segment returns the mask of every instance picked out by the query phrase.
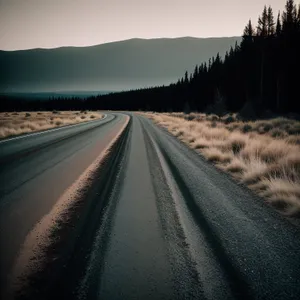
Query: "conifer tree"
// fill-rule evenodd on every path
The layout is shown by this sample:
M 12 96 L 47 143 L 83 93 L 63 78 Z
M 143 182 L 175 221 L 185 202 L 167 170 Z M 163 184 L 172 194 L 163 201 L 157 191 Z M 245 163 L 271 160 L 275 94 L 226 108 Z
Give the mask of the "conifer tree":
M 217 65 L 221 64 L 222 61 L 219 53 L 218 51 L 216 58 L 215 59 L 215 64 Z
M 266 37 L 268 34 L 268 15 L 267 8 L 265 5 L 264 8 L 262 15 L 259 17 L 258 22 L 257 32 L 259 36 Z
M 189 83 L 188 73 L 187 71 L 185 72 L 184 83 L 187 84 Z
M 252 38 L 254 35 L 254 30 L 252 24 L 251 19 L 250 19 L 244 30 L 243 36 L 246 37 Z
M 278 14 L 276 26 L 276 36 L 279 37 L 281 33 L 282 28 L 280 18 L 280 11 Z
M 228 61 L 229 55 L 227 50 L 225 54 L 225 59 L 223 60 Z
M 268 36 L 273 35 L 274 35 L 275 31 L 275 25 L 273 11 L 271 7 L 271 6 L 268 7 L 267 18 L 267 34 Z
M 294 0 L 287 0 L 287 2 L 285 6 L 286 11 L 283 12 L 282 17 L 282 30 L 286 33 L 291 33 L 293 30 L 295 26 L 297 18 L 297 9 L 295 3 L 294 5 Z
M 240 48 L 237 41 L 235 43 L 235 49 L 234 50 L 236 54 L 240 49 Z
M 297 22 L 298 30 L 300 29 L 300 2 L 298 6 L 297 18 Z
M 198 65 L 196 65 L 194 70 L 193 77 L 195 79 L 198 77 L 199 71 Z

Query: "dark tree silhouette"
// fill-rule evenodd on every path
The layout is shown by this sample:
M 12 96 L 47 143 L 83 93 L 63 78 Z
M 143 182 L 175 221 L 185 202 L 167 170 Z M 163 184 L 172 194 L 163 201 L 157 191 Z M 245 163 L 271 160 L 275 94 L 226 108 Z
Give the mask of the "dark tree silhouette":
M 262 15 L 261 15 L 258 20 L 257 33 L 259 36 L 263 36 L 264 37 L 268 35 L 268 17 L 267 8 L 265 5 L 264 8 Z
M 268 36 L 273 35 L 274 35 L 275 31 L 275 25 L 273 11 L 271 7 L 272 6 L 269 6 L 267 16 L 267 32 Z
M 254 35 L 255 34 L 254 29 L 252 25 L 251 19 L 250 19 L 246 27 L 245 27 L 243 36 L 246 37 L 250 37 L 251 39 Z
M 279 37 L 281 33 L 282 29 L 280 18 L 280 11 L 278 14 L 276 26 L 276 36 Z

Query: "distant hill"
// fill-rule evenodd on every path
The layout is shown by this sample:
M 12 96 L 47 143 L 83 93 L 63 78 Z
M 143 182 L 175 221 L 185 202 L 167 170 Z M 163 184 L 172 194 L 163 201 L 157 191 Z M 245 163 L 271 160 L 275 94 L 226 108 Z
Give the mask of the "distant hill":
M 111 91 L 62 91 L 60 92 L 0 92 L 0 96 L 7 97 L 11 99 L 15 99 L 34 100 L 47 100 L 50 98 L 76 98 L 83 99 L 88 97 L 102 95 L 111 93 Z
M 218 52 L 223 56 L 228 49 L 236 43 L 241 41 L 241 37 L 217 38 L 198 38 L 184 37 L 172 39 L 134 39 L 87 47 L 66 47 L 51 49 L 38 49 L 15 51 L 0 51 L 0 92 L 30 92 L 79 91 L 124 90 L 155 85 L 168 84 L 175 81 L 185 73 L 186 69 L 190 72 L 194 69 L 195 65 L 207 60 Z

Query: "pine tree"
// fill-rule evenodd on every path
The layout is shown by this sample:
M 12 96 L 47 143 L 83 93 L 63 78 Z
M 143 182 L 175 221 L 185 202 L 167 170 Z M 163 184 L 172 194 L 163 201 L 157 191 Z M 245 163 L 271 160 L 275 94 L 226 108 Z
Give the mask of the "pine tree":
M 185 72 L 184 83 L 187 84 L 189 83 L 188 73 L 187 71 Z
M 281 33 L 282 28 L 280 18 L 280 11 L 278 14 L 276 26 L 276 36 L 279 37 Z
M 264 10 L 263 11 L 262 16 L 260 16 L 258 20 L 258 24 L 257 31 L 258 35 L 263 37 L 267 36 L 268 32 L 268 15 L 267 8 L 268 7 L 264 6 Z
M 225 57 L 224 61 L 228 61 L 229 56 L 228 51 L 226 51 L 225 56 Z
M 212 65 L 211 58 L 209 58 L 208 71 L 210 71 Z
M 198 65 L 196 65 L 194 70 L 193 77 L 194 79 L 198 77 L 199 71 Z
M 240 48 L 237 41 L 235 43 L 235 49 L 234 50 L 236 54 L 240 49 Z
M 218 51 L 215 61 L 216 66 L 217 65 L 221 64 L 222 61 L 220 55 Z
M 283 12 L 282 17 L 282 30 L 285 32 L 289 32 L 293 31 L 294 28 L 297 21 L 297 9 L 295 3 L 294 5 L 294 0 L 287 0 L 287 2 L 285 6 L 286 11 Z
M 212 57 L 211 67 L 212 66 L 215 64 L 215 57 Z
M 297 18 L 297 22 L 298 30 L 300 29 L 300 2 L 298 6 Z
M 271 6 L 268 7 L 267 18 L 267 34 L 268 36 L 273 35 L 274 35 L 275 31 L 275 25 L 273 11 L 271 7 Z
M 254 30 L 252 24 L 251 19 L 250 19 L 244 30 L 243 36 L 246 37 L 252 38 L 254 35 Z

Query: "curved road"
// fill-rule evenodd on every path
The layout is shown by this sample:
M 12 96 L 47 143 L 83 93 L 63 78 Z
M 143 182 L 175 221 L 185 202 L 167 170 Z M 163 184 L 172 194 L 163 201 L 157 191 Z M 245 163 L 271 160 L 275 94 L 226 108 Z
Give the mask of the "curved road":
M 64 240 L 67 251 L 61 251 L 61 265 L 49 265 L 46 273 L 56 274 L 33 286 L 36 299 L 61 297 L 68 299 L 300 299 L 300 227 L 281 216 L 248 190 L 234 182 L 231 178 L 217 170 L 198 155 L 172 136 L 142 116 L 130 114 L 131 119 L 113 161 L 102 171 L 102 177 L 95 181 L 86 201 L 94 209 L 84 209 L 79 217 L 80 229 L 74 229 L 73 243 L 69 242 L 66 236 Z M 25 237 L 42 216 L 48 212 L 62 193 L 100 153 L 124 123 L 124 114 L 109 113 L 105 120 L 64 129 L 0 144 L 0 157 L 1 277 L 4 280 Z

